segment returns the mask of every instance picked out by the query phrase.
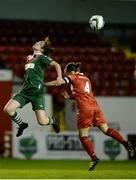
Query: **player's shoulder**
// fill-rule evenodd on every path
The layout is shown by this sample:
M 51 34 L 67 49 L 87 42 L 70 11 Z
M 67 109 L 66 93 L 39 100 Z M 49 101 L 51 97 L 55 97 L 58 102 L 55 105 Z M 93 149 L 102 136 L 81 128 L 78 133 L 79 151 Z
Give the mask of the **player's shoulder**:
M 72 80 L 72 81 L 76 79 L 76 74 L 71 74 L 67 76 Z
M 89 79 L 89 77 L 83 73 L 81 73 L 81 76 L 86 79 Z
M 82 78 L 86 78 L 84 74 L 82 73 L 73 73 L 75 74 L 70 74 L 69 77 L 71 79 L 74 81 L 75 80 L 76 81 L 78 79 Z
M 88 78 L 84 73 L 79 73 L 81 72 L 75 74 L 77 78 L 85 79 L 89 79 Z
M 46 55 L 42 54 L 40 56 L 41 59 L 48 60 L 52 62 L 54 60 L 52 58 Z

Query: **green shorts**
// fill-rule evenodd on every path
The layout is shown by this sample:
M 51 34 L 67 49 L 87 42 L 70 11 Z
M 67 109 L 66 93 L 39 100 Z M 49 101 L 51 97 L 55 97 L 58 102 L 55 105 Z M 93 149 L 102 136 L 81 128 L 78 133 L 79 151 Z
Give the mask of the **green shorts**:
M 21 108 L 30 102 L 32 104 L 32 108 L 34 111 L 37 110 L 45 110 L 45 98 L 43 94 L 41 95 L 30 96 L 26 95 L 21 92 L 19 93 L 18 93 L 14 96 L 11 98 L 13 99 L 20 103 L 21 107 L 19 108 Z

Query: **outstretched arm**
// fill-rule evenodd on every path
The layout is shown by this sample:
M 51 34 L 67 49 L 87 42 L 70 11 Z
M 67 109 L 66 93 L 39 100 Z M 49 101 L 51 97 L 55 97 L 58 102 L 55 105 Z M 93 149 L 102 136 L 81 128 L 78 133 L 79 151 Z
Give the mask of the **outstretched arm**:
M 57 81 L 60 85 L 61 84 L 62 78 L 62 73 L 60 65 L 55 61 L 52 61 L 50 65 L 55 67 L 57 74 Z
M 44 83 L 45 86 L 59 86 L 66 83 L 63 79 L 62 79 L 60 83 L 59 84 L 57 80 L 55 80 L 48 82 Z
M 55 81 L 52 81 L 44 83 L 45 86 L 58 86 L 57 80 L 53 80 Z

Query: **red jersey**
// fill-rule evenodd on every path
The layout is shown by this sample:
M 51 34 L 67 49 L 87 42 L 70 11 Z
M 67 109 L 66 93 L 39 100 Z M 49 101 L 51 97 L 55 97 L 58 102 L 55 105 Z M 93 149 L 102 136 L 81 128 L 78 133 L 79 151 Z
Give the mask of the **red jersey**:
M 82 73 L 78 73 L 70 75 L 69 76 L 64 78 L 64 81 L 65 79 L 66 83 L 70 83 L 72 93 L 77 103 L 77 108 L 80 110 L 89 110 L 87 109 L 93 110 L 97 108 L 97 103 L 92 91 L 92 87 L 90 79 L 87 77 Z

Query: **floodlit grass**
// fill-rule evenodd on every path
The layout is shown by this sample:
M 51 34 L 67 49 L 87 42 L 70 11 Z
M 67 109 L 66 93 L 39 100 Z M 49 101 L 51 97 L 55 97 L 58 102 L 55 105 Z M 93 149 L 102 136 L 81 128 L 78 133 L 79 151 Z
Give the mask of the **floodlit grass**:
M 88 161 L 76 160 L 28 160 L 8 159 L 0 159 L 0 179 L 122 179 L 120 178 L 127 179 L 135 179 L 136 177 L 136 161 L 101 161 L 100 163 L 94 171 L 90 172 L 88 170 Z

